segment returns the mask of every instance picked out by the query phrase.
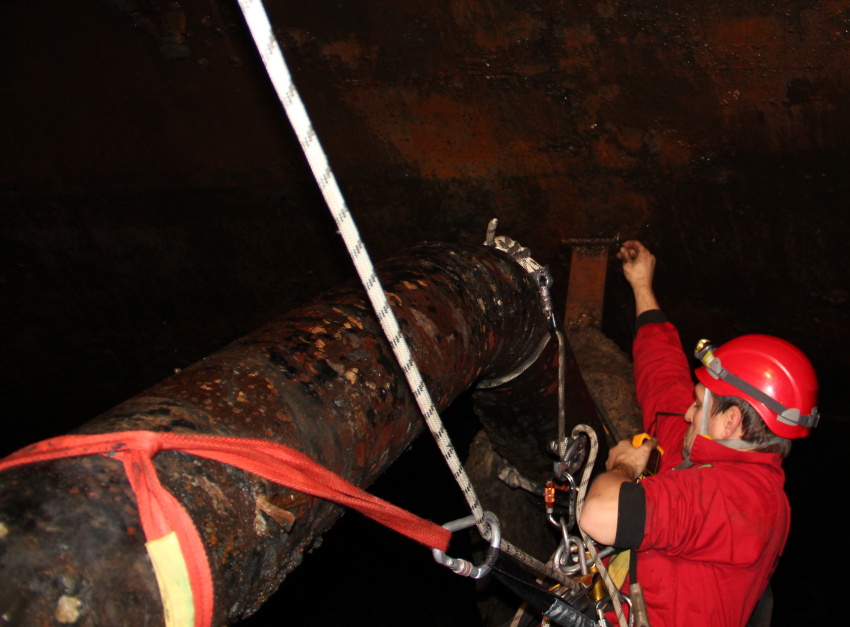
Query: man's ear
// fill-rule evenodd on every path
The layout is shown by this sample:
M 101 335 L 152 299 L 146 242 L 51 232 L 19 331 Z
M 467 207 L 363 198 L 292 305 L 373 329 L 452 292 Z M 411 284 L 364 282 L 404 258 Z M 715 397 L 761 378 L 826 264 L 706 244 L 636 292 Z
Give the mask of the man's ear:
M 742 427 L 743 415 L 739 407 L 733 405 L 720 415 L 723 439 L 737 439 L 735 436 L 741 437 L 743 431 Z

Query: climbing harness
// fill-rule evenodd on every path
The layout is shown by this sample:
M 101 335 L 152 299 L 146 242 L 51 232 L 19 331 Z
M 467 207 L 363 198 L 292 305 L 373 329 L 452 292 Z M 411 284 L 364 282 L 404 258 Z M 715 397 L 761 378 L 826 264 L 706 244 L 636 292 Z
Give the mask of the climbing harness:
M 585 610 L 575 607 L 580 598 L 556 589 L 548 589 L 535 582 L 530 580 L 519 570 L 499 560 L 494 570 L 494 575 L 502 584 L 521 598 L 542 616 L 545 624 L 554 624 L 563 627 L 594 627 L 595 621 L 586 615 Z M 518 612 L 511 623 L 511 627 L 518 626 L 523 616 L 523 612 Z

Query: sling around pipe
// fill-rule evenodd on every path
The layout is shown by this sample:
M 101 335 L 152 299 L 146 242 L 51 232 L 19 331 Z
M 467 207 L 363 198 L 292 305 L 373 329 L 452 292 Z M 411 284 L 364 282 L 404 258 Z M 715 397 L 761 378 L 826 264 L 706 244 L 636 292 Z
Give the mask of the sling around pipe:
M 355 484 L 367 487 L 421 432 L 422 420 L 358 285 L 345 285 L 241 339 L 79 428 L 75 433 L 97 433 L 139 429 L 262 439 L 289 445 Z M 163 615 L 158 590 L 145 550 L 135 502 L 120 465 L 97 456 L 12 469 L 0 475 L 0 611 L 9 625 L 49 624 L 61 610 L 69 613 L 77 625 L 150 624 Z M 532 281 L 511 260 L 491 250 L 434 244 L 418 247 L 405 256 L 381 265 L 379 275 L 440 411 L 480 378 L 497 376 L 516 368 L 536 347 L 547 328 Z M 227 624 L 253 613 L 300 561 L 303 553 L 340 516 L 340 507 L 278 486 L 228 466 L 176 452 L 162 452 L 154 461 L 163 484 L 185 507 L 197 527 L 209 559 L 215 591 L 213 624 Z

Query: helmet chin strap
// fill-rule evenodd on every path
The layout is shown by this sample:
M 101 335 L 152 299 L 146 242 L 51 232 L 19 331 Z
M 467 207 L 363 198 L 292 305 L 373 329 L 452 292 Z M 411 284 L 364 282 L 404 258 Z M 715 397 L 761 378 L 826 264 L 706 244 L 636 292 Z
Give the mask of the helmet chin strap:
M 705 389 L 700 416 L 699 436 L 711 437 L 708 434 L 708 423 L 710 415 L 711 395 L 712 397 L 711 391 L 706 387 Z M 694 463 L 690 458 L 691 451 L 688 450 L 683 460 L 675 469 L 678 470 L 684 469 L 692 467 Z
M 706 387 L 705 390 L 702 407 L 701 416 L 700 435 L 710 437 L 708 434 L 708 428 L 712 395 L 711 391 Z

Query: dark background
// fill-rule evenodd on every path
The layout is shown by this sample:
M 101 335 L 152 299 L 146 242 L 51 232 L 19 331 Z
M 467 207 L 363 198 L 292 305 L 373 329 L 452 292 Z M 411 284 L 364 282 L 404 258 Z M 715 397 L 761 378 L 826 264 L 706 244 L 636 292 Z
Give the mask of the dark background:
M 729 6 L 706 1 L 657 2 L 641 8 L 614 2 L 535 3 L 512 0 L 297 2 L 266 2 L 299 88 L 371 254 L 377 261 L 422 240 L 479 243 L 489 218 L 500 217 L 500 230 L 529 246 L 553 271 L 559 308 L 565 299 L 570 237 L 638 237 L 658 255 L 657 292 L 689 348 L 703 335 L 720 342 L 744 332 L 771 332 L 795 342 L 811 356 L 821 378 L 823 423 L 808 441 L 799 443 L 787 465 L 794 520 L 789 546 L 777 574 L 775 624 L 801 624 L 838 616 L 820 592 L 828 586 L 831 562 L 843 525 L 832 504 L 844 498 L 839 464 L 846 435 L 850 299 L 848 235 L 850 103 L 850 1 L 758 1 Z M 0 0 L 0 389 L 4 452 L 69 429 L 354 274 L 234 4 L 231 0 L 30 0 Z M 466 584 L 439 570 L 439 605 L 409 574 L 363 588 L 365 562 L 405 550 L 350 514 L 282 588 L 283 612 L 313 622 L 329 602 L 341 612 L 375 612 L 365 622 L 399 621 L 402 610 L 384 599 L 404 599 L 406 624 L 450 624 L 467 610 L 443 610 L 452 594 L 468 598 Z M 455 503 L 431 442 L 422 441 L 374 489 L 403 505 L 405 500 Z M 603 330 L 628 351 L 632 316 L 630 293 L 611 259 Z M 413 550 L 405 571 L 415 570 L 431 558 Z M 320 601 L 305 601 L 307 592 L 321 589 Z M 459 407 L 457 421 L 474 420 Z

